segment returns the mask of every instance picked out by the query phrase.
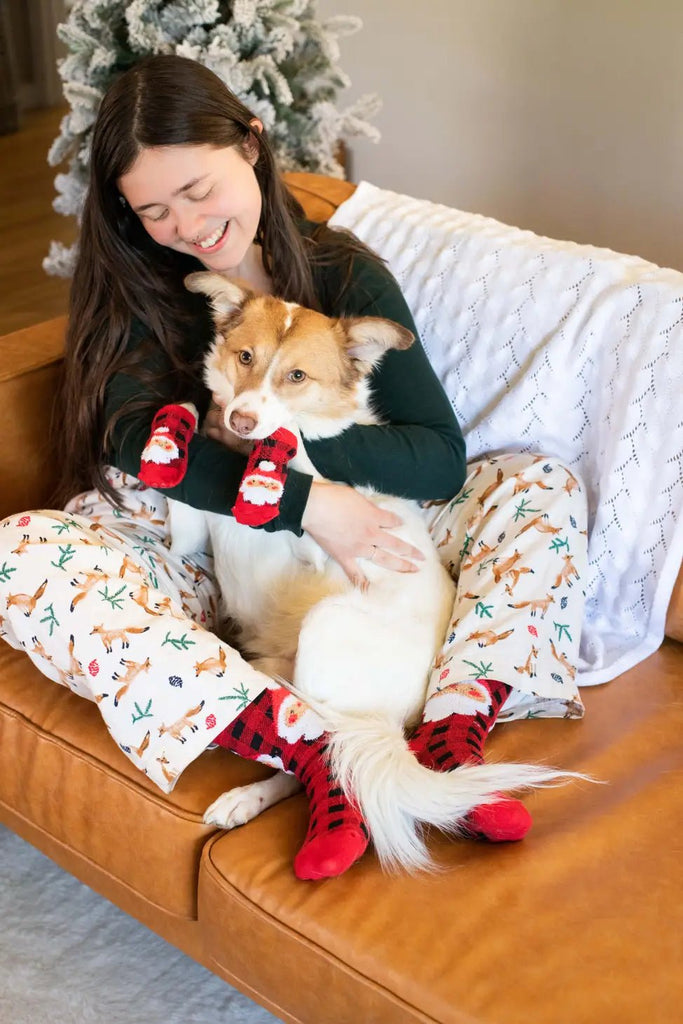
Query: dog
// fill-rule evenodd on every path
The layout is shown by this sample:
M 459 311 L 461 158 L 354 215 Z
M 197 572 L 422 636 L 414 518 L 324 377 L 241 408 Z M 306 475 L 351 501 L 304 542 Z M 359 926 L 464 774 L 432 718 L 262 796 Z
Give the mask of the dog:
M 405 732 L 420 720 L 430 670 L 448 629 L 456 587 L 441 562 L 417 502 L 357 488 L 378 505 L 398 513 L 403 524 L 393 532 L 420 550 L 424 557 L 415 573 L 396 573 L 364 560 L 365 586 L 355 586 L 310 536 L 250 529 L 229 516 L 201 512 L 170 501 L 172 550 L 183 553 L 203 547 L 209 537 L 226 614 L 239 625 L 241 646 L 256 667 L 281 681 L 320 715 L 330 736 L 328 755 L 332 769 L 348 796 L 360 807 L 383 869 L 425 870 L 433 866 L 422 835 L 424 824 L 455 833 L 469 811 L 504 791 L 545 784 L 567 774 L 529 765 L 467 765 L 445 774 L 421 766 L 408 746 Z M 300 441 L 291 466 L 322 480 L 307 454 L 303 440 L 336 436 L 352 424 L 378 424 L 372 405 L 370 374 L 390 350 L 410 347 L 415 337 L 404 327 L 382 318 L 331 319 L 318 312 L 253 291 L 221 275 L 203 270 L 185 278 L 186 288 L 209 296 L 217 334 L 205 361 L 205 382 L 224 407 L 225 425 L 245 440 L 263 439 L 284 426 Z M 241 824 L 299 787 L 297 782 L 281 776 L 222 795 L 206 812 L 205 821 L 227 827 Z

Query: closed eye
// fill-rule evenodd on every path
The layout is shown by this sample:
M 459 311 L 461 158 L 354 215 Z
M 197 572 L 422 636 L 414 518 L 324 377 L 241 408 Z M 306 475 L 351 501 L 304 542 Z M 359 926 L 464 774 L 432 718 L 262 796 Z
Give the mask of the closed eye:
M 197 196 L 188 195 L 187 198 L 193 202 L 197 202 L 201 201 L 205 199 L 212 193 L 214 186 L 212 185 L 203 195 Z

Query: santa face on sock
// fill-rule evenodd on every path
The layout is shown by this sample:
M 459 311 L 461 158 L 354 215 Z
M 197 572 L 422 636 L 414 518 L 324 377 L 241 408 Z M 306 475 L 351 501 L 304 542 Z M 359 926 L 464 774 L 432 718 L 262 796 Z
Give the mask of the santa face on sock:
M 188 448 L 196 428 L 198 415 L 196 407 L 190 402 L 181 405 L 173 404 L 162 407 L 153 418 L 151 433 L 142 452 L 138 478 L 149 486 L 154 487 L 167 488 L 175 486 L 183 479 L 187 468 Z
M 256 442 L 247 462 L 247 466 L 241 482 L 232 512 L 238 522 L 251 526 L 263 525 L 278 516 L 288 471 L 288 464 L 296 454 L 298 442 L 296 436 L 283 426 L 267 437 Z
M 160 427 L 151 436 L 142 453 L 141 459 L 146 462 L 151 462 L 158 465 L 168 465 L 174 460 L 179 458 L 181 454 L 177 444 L 174 440 L 168 427 Z
M 466 680 L 461 682 L 445 683 L 436 689 L 425 706 L 423 720 L 431 722 L 441 720 L 454 714 L 461 715 L 474 715 L 478 712 L 488 712 L 490 708 L 490 694 L 487 688 L 477 680 Z
M 239 490 L 244 500 L 250 504 L 261 506 L 266 505 L 277 505 L 282 497 L 283 485 L 280 473 L 275 463 L 270 460 L 264 459 L 257 462 L 252 472 L 243 477 Z
M 292 694 L 286 692 L 282 694 L 274 694 L 274 708 L 278 734 L 290 742 L 295 742 L 301 739 L 311 741 L 320 737 L 324 731 L 324 724 L 317 713 Z

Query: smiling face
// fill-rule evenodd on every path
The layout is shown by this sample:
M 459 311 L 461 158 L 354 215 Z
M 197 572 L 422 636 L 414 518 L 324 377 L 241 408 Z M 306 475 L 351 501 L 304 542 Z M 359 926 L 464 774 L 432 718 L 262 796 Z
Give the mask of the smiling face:
M 206 145 L 176 145 L 165 147 L 143 148 L 130 169 L 118 181 L 119 190 L 138 217 L 147 232 L 158 244 L 198 257 L 207 268 L 221 272 L 235 270 L 243 261 L 255 238 L 261 213 L 262 197 L 253 167 L 257 154 L 247 157 L 239 147 L 218 148 Z

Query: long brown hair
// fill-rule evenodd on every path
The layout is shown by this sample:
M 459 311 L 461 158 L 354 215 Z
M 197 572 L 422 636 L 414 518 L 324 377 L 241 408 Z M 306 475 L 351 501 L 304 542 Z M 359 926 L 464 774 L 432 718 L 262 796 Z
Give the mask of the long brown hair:
M 199 365 L 186 353 L 193 320 L 201 313 L 197 297 L 189 296 L 182 283 L 187 269 L 187 257 L 155 243 L 119 193 L 116 181 L 130 169 L 142 148 L 185 144 L 246 147 L 256 139 L 259 154 L 254 169 L 262 196 L 262 210 L 256 238 L 262 248 L 263 263 L 276 295 L 314 308 L 318 306 L 311 270 L 316 263 L 349 265 L 354 252 L 367 251 L 357 241 L 323 227 L 307 240 L 295 225 L 304 211 L 281 182 L 266 132 L 255 132 L 253 115 L 212 71 L 194 61 L 169 54 L 142 59 L 118 77 L 103 97 L 93 132 L 89 184 L 82 217 L 78 257 L 71 289 L 63 387 L 56 413 L 61 452 L 60 504 L 83 488 L 95 486 L 115 499 L 104 475 L 104 451 L 118 415 L 105 422 L 104 401 L 107 382 L 120 369 L 144 382 L 146 397 L 134 407 L 152 412 L 169 393 L 170 380 L 176 401 L 188 396 L 199 375 Z M 133 320 L 140 321 L 157 350 L 162 349 L 171 372 L 159 377 L 142 368 L 141 352 L 126 352 Z

